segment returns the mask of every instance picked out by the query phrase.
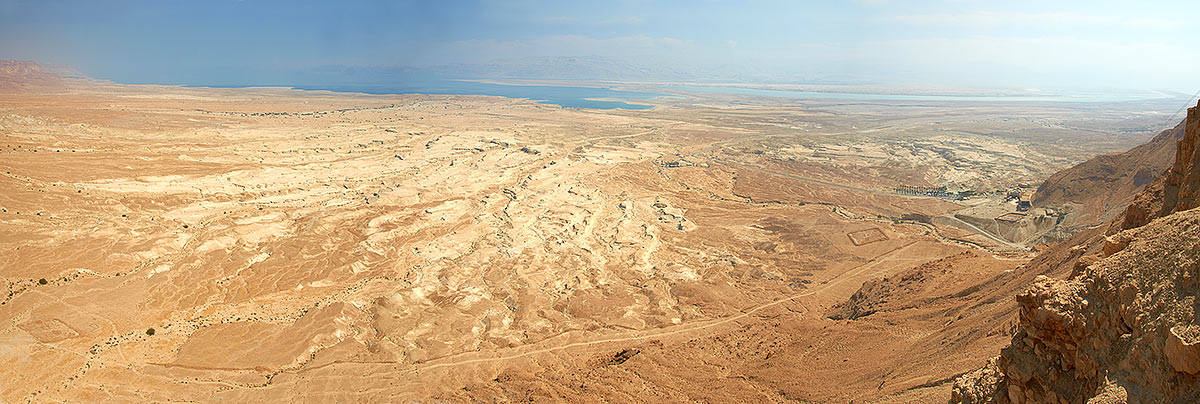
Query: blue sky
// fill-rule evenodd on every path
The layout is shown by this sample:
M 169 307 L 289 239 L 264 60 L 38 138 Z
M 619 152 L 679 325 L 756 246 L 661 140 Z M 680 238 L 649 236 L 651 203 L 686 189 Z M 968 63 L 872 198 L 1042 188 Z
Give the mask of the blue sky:
M 328 66 L 432 66 L 592 55 L 653 68 L 702 73 L 696 77 L 789 82 L 843 80 L 858 82 L 971 86 L 1167 89 L 1190 93 L 1200 90 L 1200 26 L 1200 1 L 982 1 L 960 0 L 697 1 L 290 1 L 218 0 L 100 1 L 0 0 L 0 58 L 69 64 L 92 76 L 126 82 L 213 84 L 261 80 L 274 72 Z

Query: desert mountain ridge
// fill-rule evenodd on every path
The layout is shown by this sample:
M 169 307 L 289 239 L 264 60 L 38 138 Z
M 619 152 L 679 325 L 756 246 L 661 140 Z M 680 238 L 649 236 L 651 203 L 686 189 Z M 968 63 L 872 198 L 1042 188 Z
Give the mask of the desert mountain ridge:
M 1032 197 L 1034 207 L 1048 207 L 1063 210 L 1065 218 L 1061 225 L 1071 232 L 1107 221 L 1120 214 L 1144 188 L 1171 167 L 1177 143 L 1184 135 L 1184 121 L 1171 129 L 1165 130 L 1146 143 L 1125 152 L 1101 155 L 1054 174 L 1041 183 Z
M 68 84 L 74 82 L 95 81 L 71 67 L 63 65 L 45 64 L 32 61 L 14 60 L 0 60 L 0 92 L 45 91 L 64 88 Z
M 1039 276 L 1030 287 L 1018 295 L 1019 326 L 1010 344 L 982 368 L 956 380 L 951 403 L 1192 403 L 1200 401 L 1200 321 L 1197 317 L 1196 297 L 1200 292 L 1200 200 L 1200 152 L 1200 105 L 1190 109 L 1183 124 L 1157 138 L 1146 148 L 1114 158 L 1119 159 L 1162 151 L 1164 138 L 1182 129 L 1184 135 L 1175 142 L 1174 162 L 1167 171 L 1153 180 L 1110 224 L 1083 232 L 1032 260 L 1046 272 L 1069 273 L 1065 276 Z

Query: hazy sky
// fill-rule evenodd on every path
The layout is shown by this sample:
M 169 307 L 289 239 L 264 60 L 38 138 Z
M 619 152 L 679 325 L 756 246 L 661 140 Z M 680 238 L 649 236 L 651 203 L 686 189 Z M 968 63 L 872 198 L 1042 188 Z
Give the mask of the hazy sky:
M 717 78 L 764 78 L 777 81 L 832 80 L 1018 87 L 1159 88 L 1191 93 L 1200 88 L 1200 1 L 917 0 L 737 1 L 314 1 L 196 0 L 108 1 L 0 0 L 0 59 L 28 59 L 72 65 L 92 76 L 120 81 L 198 84 L 238 81 L 238 74 L 333 65 L 366 66 L 419 66 L 572 56 L 598 56 L 656 68 L 701 72 Z

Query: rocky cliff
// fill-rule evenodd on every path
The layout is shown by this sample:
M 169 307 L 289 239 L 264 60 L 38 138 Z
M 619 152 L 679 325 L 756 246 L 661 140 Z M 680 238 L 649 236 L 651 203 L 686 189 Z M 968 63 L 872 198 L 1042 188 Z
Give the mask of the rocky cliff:
M 1200 154 L 1195 153 L 1200 141 L 1200 105 L 1189 110 L 1170 170 L 1151 183 L 1104 231 L 1083 233 L 1047 253 L 1071 255 L 1071 259 L 1036 259 L 1026 268 L 1035 268 L 1039 263 L 1054 262 L 1072 269 L 1066 280 L 1042 276 L 1016 298 L 1019 306 L 1019 326 L 1009 346 L 982 368 L 961 377 L 955 383 L 951 399 L 952 403 L 1200 403 L 1200 319 L 1196 318 L 1200 288 L 1200 210 L 1195 209 L 1200 203 Z
M 1119 223 L 1119 230 L 1125 230 L 1143 226 L 1156 218 L 1195 208 L 1200 205 L 1197 194 L 1200 190 L 1200 154 L 1195 152 L 1200 142 L 1200 115 L 1199 106 L 1188 110 L 1187 118 L 1179 125 L 1185 127 L 1185 135 L 1176 142 L 1174 161 L 1169 170 L 1151 184 L 1140 194 L 1135 199 L 1116 220 L 1114 227 Z
M 1199 205 L 1200 191 L 1200 154 L 1195 153 L 1200 142 L 1200 112 L 1200 104 L 1196 107 L 1189 109 L 1186 122 L 1185 137 L 1178 142 L 1175 162 L 1167 176 L 1164 191 L 1164 202 L 1161 209 L 1160 214 L 1165 215 L 1173 211 L 1180 211 L 1194 208 Z

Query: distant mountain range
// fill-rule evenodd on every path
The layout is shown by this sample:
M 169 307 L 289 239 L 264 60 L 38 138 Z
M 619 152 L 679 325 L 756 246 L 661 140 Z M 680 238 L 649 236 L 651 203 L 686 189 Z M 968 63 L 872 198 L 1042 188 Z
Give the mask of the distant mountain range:
M 67 79 L 89 79 L 86 75 L 68 66 L 51 64 L 43 64 L 31 61 L 13 60 L 0 60 L 0 92 L 21 92 L 36 89 L 44 89 L 54 87 L 61 87 Z

